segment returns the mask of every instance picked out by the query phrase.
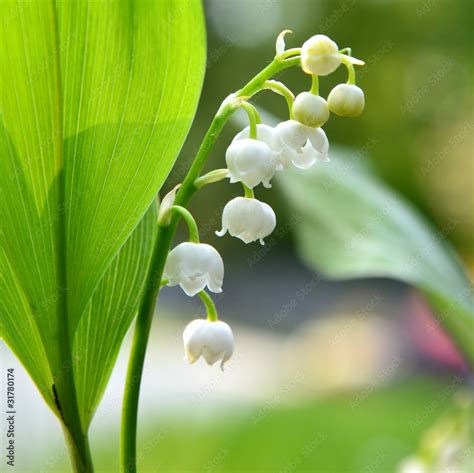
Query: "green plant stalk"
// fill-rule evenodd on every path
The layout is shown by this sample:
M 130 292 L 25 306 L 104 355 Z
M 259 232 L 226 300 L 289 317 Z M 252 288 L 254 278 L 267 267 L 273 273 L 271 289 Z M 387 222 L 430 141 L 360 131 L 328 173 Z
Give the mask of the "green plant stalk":
M 57 261 L 57 269 L 58 287 L 65 287 L 66 290 L 58 292 L 58 357 L 60 361 L 56 366 L 52 366 L 54 384 L 51 388 L 55 399 L 57 413 L 62 425 L 66 443 L 74 472 L 81 473 L 93 473 L 93 467 L 87 433 L 81 423 L 74 376 L 74 363 L 72 355 L 72 345 L 70 337 L 67 293 L 67 256 L 66 213 L 62 210 L 57 227 L 58 256 Z M 59 137 L 55 143 L 60 168 L 58 183 L 58 200 L 61 204 L 65 204 L 65 191 L 66 183 L 64 167 L 63 131 L 60 127 Z M 57 123 L 61 127 L 63 122 L 61 77 L 60 66 L 60 51 L 55 49 L 55 83 L 57 90 L 55 108 Z M 53 4 L 50 10 L 54 27 L 55 43 L 59 45 L 59 31 L 56 7 Z
M 319 95 L 319 76 L 314 74 L 310 77 L 312 78 L 312 83 L 310 91 L 313 94 L 317 96 Z
M 294 120 L 293 105 L 294 99 L 294 95 L 289 88 L 288 89 L 285 85 L 278 81 L 274 81 L 270 80 L 265 82 L 264 88 L 267 90 L 271 90 L 276 93 L 283 96 L 286 100 L 289 112 L 289 118 Z
M 167 226 L 159 225 L 154 248 L 146 279 L 147 281 L 139 308 L 131 350 L 124 391 L 121 433 L 121 473 L 136 473 L 137 469 L 136 461 L 137 455 L 136 439 L 137 435 L 137 421 L 140 387 L 145 357 L 151 326 L 167 256 L 170 249 L 180 216 L 175 214 Z M 177 194 L 174 204 L 185 207 L 188 203 L 197 189 L 195 182 L 200 176 L 203 167 L 220 133 L 231 116 L 240 106 L 233 101 L 229 101 L 222 106 L 212 121 L 193 162 Z M 276 74 L 283 70 L 300 64 L 300 57 L 285 60 L 277 57 L 237 92 L 235 98 L 241 97 L 247 99 L 263 89 L 265 82 Z
M 87 435 L 83 435 L 82 441 L 78 442 L 78 439 L 73 437 L 67 426 L 62 421 L 63 432 L 67 449 L 71 463 L 73 467 L 73 471 L 79 473 L 93 473 L 93 467 Z
M 242 104 L 242 108 L 244 108 L 247 113 L 249 122 L 249 138 L 253 139 L 257 139 L 257 123 L 259 123 L 259 117 L 258 113 L 255 108 L 251 104 L 247 102 L 243 102 Z
M 201 299 L 206 309 L 207 316 L 207 320 L 215 322 L 218 321 L 218 316 L 216 308 L 214 303 L 212 299 L 209 294 L 205 291 L 203 290 L 198 293 L 198 295 Z
M 186 222 L 188 227 L 189 235 L 189 241 L 195 243 L 199 243 L 200 241 L 199 237 L 199 233 L 197 225 L 192 215 L 185 207 L 175 205 L 170 209 L 174 212 L 180 215 Z
M 254 193 L 253 189 L 249 188 L 248 186 L 243 183 L 242 184 L 244 190 L 244 194 L 245 198 L 254 198 Z
M 356 83 L 355 68 L 353 64 L 343 55 L 341 57 L 341 62 L 346 66 L 348 73 L 347 85 L 348 84 L 353 85 Z

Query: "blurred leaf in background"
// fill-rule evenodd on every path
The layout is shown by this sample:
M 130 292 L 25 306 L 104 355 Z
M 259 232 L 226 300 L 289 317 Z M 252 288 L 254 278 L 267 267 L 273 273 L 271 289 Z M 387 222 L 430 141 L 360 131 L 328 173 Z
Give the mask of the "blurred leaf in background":
M 338 278 L 387 277 L 401 280 L 421 289 L 432 303 L 441 321 L 474 366 L 474 308 L 470 283 L 455 253 L 444 240 L 444 233 L 438 232 L 426 225 L 412 208 L 374 176 L 359 160 L 355 153 L 339 153 L 333 149 L 330 163 L 319 165 L 308 171 L 293 169 L 279 175 L 278 182 L 286 197 L 289 210 L 299 214 L 301 218 L 295 223 L 296 240 L 299 253 L 308 264 L 328 276 Z

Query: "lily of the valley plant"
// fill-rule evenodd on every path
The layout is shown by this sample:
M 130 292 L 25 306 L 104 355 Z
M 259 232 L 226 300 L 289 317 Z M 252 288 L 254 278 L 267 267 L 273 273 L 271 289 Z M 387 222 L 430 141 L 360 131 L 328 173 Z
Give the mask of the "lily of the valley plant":
M 189 297 L 200 296 L 207 310 L 207 320 L 197 319 L 190 322 L 184 330 L 183 337 L 185 357 L 193 364 L 201 357 L 210 365 L 219 362 L 222 370 L 234 351 L 234 337 L 229 324 L 219 320 L 216 308 L 207 290 L 216 293 L 222 292 L 224 273 L 223 259 L 216 249 L 205 243 L 200 242 L 197 224 L 186 206 L 195 192 L 204 186 L 229 178 L 230 183 L 241 183 L 243 196 L 234 198 L 224 206 L 222 217 L 222 229 L 215 232 L 219 237 L 228 233 L 248 244 L 257 241 L 264 245 L 264 238 L 271 234 L 276 226 L 276 216 L 271 207 L 255 197 L 254 190 L 260 187 L 271 187 L 271 180 L 277 172 L 283 172 L 291 166 L 304 170 L 329 160 L 329 142 L 322 127 L 330 117 L 330 111 L 340 116 L 356 117 L 364 110 L 364 93 L 355 84 L 355 65 L 364 65 L 362 61 L 352 57 L 350 48 L 340 50 L 334 41 L 324 35 L 316 35 L 307 40 L 301 48 L 285 49 L 284 36 L 291 31 L 286 30 L 279 35 L 276 42 L 276 54 L 272 62 L 239 90 L 231 94 L 223 101 L 212 122 L 184 181 L 163 198 L 158 218 L 158 234 L 148 277 L 148 289 L 143 298 L 139 311 L 125 389 L 122 435 L 122 463 L 124 471 L 135 471 L 137 415 L 140 382 L 136 378 L 142 373 L 145 353 L 157 296 L 164 285 L 174 286 L 179 285 Z M 234 112 L 242 107 L 248 115 L 249 125 L 237 134 L 228 147 L 225 156 L 226 167 L 201 174 L 202 169 L 222 128 Z M 288 119 L 273 127 L 262 123 L 257 108 L 250 103 L 253 96 L 266 89 L 284 97 L 288 106 Z M 290 67 L 300 67 L 309 77 L 309 90 L 296 96 L 284 83 L 271 79 L 274 75 Z M 319 78 L 335 71 L 342 64 L 348 71 L 348 84 L 339 84 L 330 93 L 327 101 L 319 95 Z M 189 241 L 178 243 L 170 252 L 176 227 L 181 218 L 185 221 L 189 230 Z
M 205 22 L 200 0 L 135 1 L 123 0 L 26 1 L 4 0 L 0 1 L 0 223 L 0 337 L 14 353 L 61 424 L 74 472 L 93 472 L 88 433 L 93 419 L 101 416 L 101 401 L 127 331 L 135 323 L 123 401 L 120 466 L 122 473 L 137 472 L 137 417 L 144 362 L 158 295 L 165 286 L 179 286 L 187 296 L 201 298 L 208 317 L 190 321 L 183 333 L 185 358 L 190 362 L 225 365 L 235 351 L 232 328 L 219 318 L 211 293 L 225 293 L 224 261 L 219 251 L 200 239 L 198 225 L 187 207 L 194 194 L 204 187 L 226 179 L 242 193 L 224 205 L 221 224 L 214 229 L 223 238 L 236 237 L 246 244 L 261 245 L 276 228 L 278 217 L 265 200 L 265 192 L 279 172 L 279 186 L 289 210 L 304 216 L 294 229 L 299 254 L 317 270 L 334 277 L 385 276 L 400 279 L 420 289 L 439 314 L 438 320 L 474 366 L 472 288 L 455 256 L 416 214 L 364 168 L 341 156 L 326 166 L 331 155 L 328 139 L 322 127 L 335 116 L 356 117 L 364 110 L 364 93 L 356 84 L 356 68 L 364 63 L 324 35 L 314 35 L 297 48 L 285 48 L 286 30 L 277 37 L 275 57 L 242 87 L 227 96 L 218 109 L 189 168 L 178 167 L 183 180 L 170 193 L 157 197 L 174 165 L 193 120 L 202 86 L 205 67 Z M 223 127 L 239 108 L 248 114 L 248 125 L 230 141 L 217 170 L 203 170 Z M 264 89 L 288 105 L 288 118 L 277 124 L 262 123 L 253 98 Z M 290 67 L 300 71 L 308 86 L 296 94 L 274 77 Z M 340 68 L 347 69 L 347 82 L 335 85 L 326 98 L 319 95 L 319 80 Z M 189 241 L 175 241 L 175 231 L 180 220 L 187 224 Z M 396 206 L 386 213 L 386 201 Z M 371 228 L 361 238 L 360 228 Z
M 355 85 L 355 66 L 364 64 L 324 35 L 315 35 L 300 47 L 285 49 L 285 30 L 277 37 L 275 57 L 246 84 L 223 100 L 183 181 L 157 203 L 157 194 L 170 172 L 192 122 L 202 85 L 205 55 L 204 17 L 198 0 L 144 2 L 79 0 L 75 2 L 2 0 L 1 5 L 0 61 L 2 66 L 0 125 L 0 244 L 0 336 L 20 360 L 63 428 L 73 469 L 77 472 L 93 472 L 88 433 L 128 328 L 136 320 L 124 393 L 121 438 L 121 472 L 137 472 L 137 417 L 141 379 L 150 330 L 159 292 L 166 286 L 178 286 L 190 297 L 201 297 L 208 318 L 190 321 L 183 334 L 185 358 L 191 363 L 205 360 L 210 366 L 217 362 L 223 369 L 235 350 L 232 328 L 220 319 L 210 294 L 223 292 L 224 262 L 218 250 L 200 240 L 198 227 L 187 207 L 195 192 L 225 178 L 242 189 L 242 195 L 225 204 L 221 226 L 214 231 L 221 237 L 233 236 L 248 244 L 263 244 L 276 227 L 277 217 L 263 196 L 276 174 L 295 168 L 306 170 L 329 159 L 329 142 L 322 127 L 332 114 L 354 117 L 364 109 L 364 93 Z M 203 172 L 208 156 L 228 120 L 240 108 L 248 114 L 248 124 L 229 144 L 220 169 Z M 288 119 L 274 127 L 262 123 L 251 98 L 268 89 L 288 104 Z M 287 68 L 300 68 L 307 79 L 308 89 L 295 96 L 291 90 L 273 77 Z M 319 95 L 318 80 L 342 66 L 348 69 L 347 84 L 337 84 L 326 99 Z M 175 230 L 182 219 L 188 226 L 189 241 L 175 242 Z

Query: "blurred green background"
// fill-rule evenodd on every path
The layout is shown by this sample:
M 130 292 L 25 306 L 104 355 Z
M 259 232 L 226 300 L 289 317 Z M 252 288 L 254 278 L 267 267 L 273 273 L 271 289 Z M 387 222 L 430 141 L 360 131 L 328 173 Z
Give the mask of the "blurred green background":
M 453 471 L 474 471 L 470 466 L 459 469 L 473 455 L 472 410 L 469 406 L 472 378 L 457 351 L 438 328 L 426 332 L 432 313 L 414 290 L 398 282 L 383 280 L 332 282 L 306 268 L 295 256 L 290 213 L 277 187 L 257 191 L 257 197 L 269 202 L 277 212 L 279 229 L 275 243 L 265 249 L 229 238 L 218 239 L 213 232 L 220 228 L 220 209 L 241 188 L 220 183 L 203 191 L 191 205 L 200 226 L 203 240 L 216 246 L 226 259 L 226 289 L 223 297 L 216 298 L 221 317 L 235 325 L 237 352 L 225 373 L 199 363 L 191 368 L 182 360 L 180 334 L 183 326 L 202 311 L 197 302 L 188 300 L 178 289 L 166 289 L 161 299 L 145 376 L 139 448 L 140 472 L 247 472 L 262 473 L 331 472 L 416 472 L 400 465 L 406 457 L 446 455 Z M 327 34 L 342 47 L 351 46 L 355 57 L 365 60 L 368 65 L 358 70 L 358 83 L 366 93 L 366 111 L 357 120 L 332 117 L 324 128 L 332 145 L 343 144 L 362 154 L 386 183 L 402 194 L 440 229 L 456 221 L 448 236 L 471 271 L 474 259 L 473 70 L 472 26 L 473 8 L 471 0 L 347 0 L 337 1 L 295 0 L 206 0 L 205 5 L 208 30 L 208 61 L 206 78 L 198 113 L 186 144 L 167 185 L 179 183 L 219 103 L 272 59 L 276 35 L 285 28 L 295 32 L 287 37 L 287 47 L 296 47 L 315 33 Z M 118 420 L 125 359 L 121 360 L 92 428 L 98 472 L 118 472 Z M 68 471 L 60 434 L 53 427 L 43 454 L 32 457 L 33 471 Z M 233 123 L 226 128 L 210 159 L 209 168 L 222 167 L 226 147 L 239 128 Z M 253 102 L 286 120 L 285 100 L 266 92 Z M 295 93 L 309 89 L 310 78 L 293 69 L 279 76 Z M 342 66 L 335 74 L 321 80 L 322 96 L 346 78 Z

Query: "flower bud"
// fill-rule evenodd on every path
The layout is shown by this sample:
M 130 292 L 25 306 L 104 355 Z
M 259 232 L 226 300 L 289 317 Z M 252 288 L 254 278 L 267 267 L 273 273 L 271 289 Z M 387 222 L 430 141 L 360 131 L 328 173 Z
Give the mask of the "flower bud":
M 355 117 L 361 114 L 365 106 L 364 92 L 358 86 L 351 84 L 340 84 L 332 89 L 328 97 L 328 105 L 330 110 L 337 115 L 345 117 Z
M 294 101 L 292 110 L 295 118 L 297 121 L 307 126 L 314 127 L 321 127 L 329 118 L 329 110 L 327 102 L 321 97 L 308 92 L 303 92 L 298 95 Z
M 207 286 L 212 291 L 217 293 L 222 292 L 222 287 L 224 272 L 224 268 L 223 261 L 219 253 L 210 245 L 201 243 L 183 242 L 178 245 L 169 253 L 164 270 L 164 278 L 168 280 L 168 286 L 174 286 L 179 284 L 185 293 L 189 296 L 193 296 L 204 289 Z
M 223 236 L 228 231 L 230 235 L 238 238 L 247 243 L 259 240 L 261 244 L 265 244 L 262 239 L 272 233 L 276 225 L 276 217 L 272 208 L 267 204 L 256 199 L 252 198 L 237 197 L 228 202 L 224 208 L 222 218 L 222 230 L 215 233 L 219 236 Z
M 216 361 L 221 360 L 221 369 L 223 369 L 224 364 L 232 355 L 234 348 L 234 339 L 232 331 L 230 327 L 227 323 L 220 321 L 212 321 L 201 319 L 196 319 L 189 323 L 186 327 L 183 333 L 183 338 L 185 354 L 190 363 L 194 363 L 202 355 L 208 364 L 212 366 Z
M 325 76 L 336 70 L 341 63 L 341 59 L 337 44 L 325 35 L 315 35 L 306 41 L 302 46 L 301 57 L 302 68 L 305 73 L 316 75 Z
M 251 189 L 261 183 L 266 187 L 271 187 L 270 180 L 273 176 L 276 170 L 276 166 L 271 148 L 265 142 L 254 139 L 242 139 L 234 140 L 228 148 L 226 154 L 226 162 L 229 170 L 230 182 L 237 182 L 241 181 Z

